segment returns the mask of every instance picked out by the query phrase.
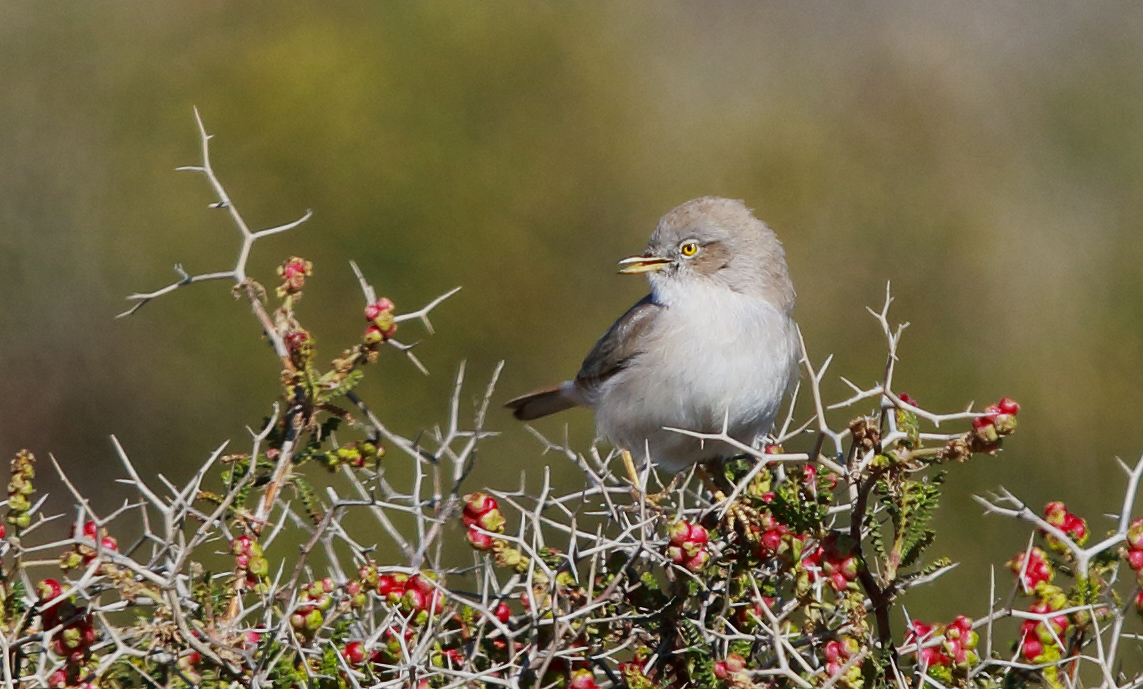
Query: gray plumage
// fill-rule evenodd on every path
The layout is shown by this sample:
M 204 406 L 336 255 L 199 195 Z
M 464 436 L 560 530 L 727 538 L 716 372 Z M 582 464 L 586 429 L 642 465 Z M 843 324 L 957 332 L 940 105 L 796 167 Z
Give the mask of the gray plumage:
M 596 343 L 572 381 L 511 400 L 507 405 L 520 420 L 531 420 L 575 406 L 594 408 L 598 433 L 639 458 L 646 456 L 663 470 L 679 471 L 695 463 L 735 454 L 729 445 L 705 442 L 665 429 L 676 428 L 717 434 L 727 420 L 730 436 L 748 445 L 771 430 L 782 401 L 796 377 L 798 354 L 796 329 L 791 313 L 796 299 L 780 241 L 741 201 L 705 196 L 680 205 L 663 217 L 651 236 L 644 255 L 621 261 L 621 272 L 646 272 L 652 292 L 629 309 Z

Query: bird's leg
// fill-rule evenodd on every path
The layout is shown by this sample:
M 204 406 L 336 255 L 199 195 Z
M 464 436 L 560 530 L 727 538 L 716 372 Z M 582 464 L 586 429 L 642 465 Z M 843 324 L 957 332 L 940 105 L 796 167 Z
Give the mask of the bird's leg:
M 717 484 L 712 475 L 708 472 L 706 463 L 697 465 L 696 472 L 711 493 L 714 505 L 718 506 L 722 503 L 730 502 L 725 508 L 725 520 L 729 530 L 734 530 L 738 523 L 742 525 L 741 531 L 746 539 L 752 543 L 756 542 L 764 529 L 762 515 L 755 509 L 740 499 L 730 500 L 726 494 Z
M 668 497 L 670 493 L 674 490 L 679 479 L 678 474 L 674 477 L 668 486 L 658 493 L 650 494 L 645 493 L 642 488 L 642 484 L 631 453 L 625 449 L 620 452 L 627 475 L 628 479 L 632 487 L 632 492 L 636 500 L 645 500 L 655 506 L 658 507 L 658 502 Z

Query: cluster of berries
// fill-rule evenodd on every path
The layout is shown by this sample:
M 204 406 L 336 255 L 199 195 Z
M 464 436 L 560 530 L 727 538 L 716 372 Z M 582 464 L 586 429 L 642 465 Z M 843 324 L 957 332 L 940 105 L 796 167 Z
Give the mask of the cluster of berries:
M 1018 650 L 1027 661 L 1038 663 L 1049 662 L 1060 658 L 1062 637 L 1069 625 L 1068 616 L 1061 614 L 1051 614 L 1068 606 L 1067 597 L 1061 589 L 1051 583 L 1055 573 L 1046 552 L 1037 546 L 1028 551 L 1020 553 L 1006 564 L 1017 577 L 1023 591 L 1036 596 L 1036 601 L 1029 607 L 1028 612 L 1038 617 L 1034 619 L 1026 619 L 1022 624 Z M 1087 528 L 1082 519 L 1068 513 L 1063 503 L 1051 502 L 1045 507 L 1045 515 L 1048 521 L 1056 525 L 1078 542 L 1087 537 Z M 1049 538 L 1049 542 L 1060 545 L 1055 539 Z
M 1137 582 L 1143 587 L 1143 519 L 1137 519 L 1130 523 L 1126 537 L 1126 558 L 1131 569 L 1136 572 Z M 1143 616 L 1143 588 L 1136 595 L 1134 599 L 1137 610 Z
M 779 552 L 783 543 L 783 539 L 789 535 L 789 529 L 770 514 L 766 512 L 761 515 L 761 520 L 759 525 L 762 530 L 756 540 L 757 544 L 758 556 L 762 558 Z
M 8 486 L 8 508 L 7 521 L 19 528 L 25 528 L 31 524 L 31 504 L 29 499 L 35 490 L 32 480 L 35 476 L 34 461 L 34 456 L 26 450 L 20 450 L 11 463 L 11 476 Z M 5 527 L 0 523 L 0 539 L 5 538 Z
M 839 675 L 846 664 L 860 652 L 860 647 L 856 639 L 849 637 L 843 637 L 838 640 L 830 640 L 825 644 L 824 651 L 827 674 L 831 677 Z M 846 683 L 851 686 L 860 686 L 859 682 L 853 681 L 860 678 L 861 669 L 860 663 L 855 663 L 853 667 L 847 672 Z
M 977 649 L 979 636 L 972 628 L 972 620 L 966 616 L 960 615 L 947 625 L 934 625 L 915 620 L 911 623 L 905 640 L 906 644 L 918 644 L 917 657 L 921 665 L 931 674 L 947 680 L 950 676 L 953 669 L 964 670 L 978 663 L 980 659 Z M 944 637 L 940 644 L 931 645 L 927 642 L 936 637 Z
M 1020 553 L 1006 564 L 1019 579 L 1024 591 L 1030 593 L 1038 592 L 1049 585 L 1054 575 L 1054 571 L 1044 550 L 1038 547 L 1033 547 L 1029 551 Z
M 269 564 L 263 553 L 261 545 L 246 535 L 240 535 L 230 542 L 230 551 L 235 557 L 236 576 L 242 577 L 242 584 L 248 588 L 256 588 L 262 579 L 268 576 Z
M 667 557 L 674 563 L 681 566 L 692 572 L 698 572 L 705 566 L 710 559 L 710 554 L 707 548 L 709 537 L 707 530 L 699 524 L 694 524 L 681 520 L 673 523 L 669 528 L 669 542 L 666 552 Z
M 856 581 L 860 568 L 860 563 L 857 557 L 852 554 L 854 549 L 848 539 L 836 533 L 829 533 L 821 544 L 812 547 L 808 552 L 803 552 L 802 565 L 815 581 L 822 573 L 826 576 L 832 588 L 839 592 L 847 589 L 850 583 Z M 804 541 L 805 536 L 798 539 Z
M 322 461 L 329 471 L 336 471 L 341 465 L 347 465 L 356 468 L 374 467 L 385 454 L 385 449 L 378 444 L 366 441 L 357 441 L 343 445 L 320 456 Z
M 1019 412 L 1020 406 L 1016 401 L 1008 397 L 1004 397 L 998 402 L 985 408 L 984 415 L 974 418 L 972 424 L 976 434 L 980 441 L 988 446 L 995 446 L 1001 437 L 1012 433 L 1016 428 L 1016 416 Z
M 305 588 L 294 611 L 290 616 L 290 624 L 299 632 L 307 635 L 311 634 L 320 628 L 324 620 L 324 613 L 331 608 L 333 601 L 332 593 L 336 590 L 336 586 L 331 578 L 327 577 L 312 583 Z
M 102 551 L 117 551 L 118 544 L 115 538 L 107 534 L 106 530 L 100 530 L 94 521 L 89 520 L 80 527 L 73 525 L 73 537 L 82 540 L 71 549 L 62 554 L 60 560 L 60 567 L 65 571 L 90 565 Z
M 1086 522 L 1080 517 L 1069 512 L 1062 501 L 1051 501 L 1045 507 L 1044 516 L 1046 521 L 1062 531 L 1078 545 L 1083 545 L 1088 537 L 1088 528 Z M 1065 552 L 1068 548 L 1053 536 L 1042 532 L 1045 536 L 1050 547 L 1054 550 Z
M 487 532 L 496 533 L 503 533 L 506 521 L 499 509 L 497 501 L 492 497 L 484 493 L 476 492 L 464 496 L 465 506 L 462 515 L 462 520 L 467 530 L 467 537 L 471 545 L 478 550 L 492 550 L 494 538 Z
M 49 677 L 47 685 L 53 689 L 74 688 L 92 689 L 95 685 L 82 679 L 92 671 L 90 649 L 97 639 L 92 617 L 85 610 L 74 605 L 69 598 L 54 603 L 41 611 L 42 628 L 46 632 L 54 630 L 51 647 L 54 653 L 65 659 L 66 667 L 55 670 Z M 60 598 L 64 590 L 57 580 L 48 578 L 38 583 L 36 589 L 39 604 L 43 605 Z
M 1069 618 L 1065 615 L 1060 614 L 1040 619 L 1026 619 L 1022 624 L 1018 648 L 1023 657 L 1030 662 L 1038 663 L 1051 661 L 1060 658 L 1060 643 L 1069 625 Z M 1066 597 L 1060 592 L 1056 592 L 1043 599 L 1038 600 L 1030 606 L 1028 612 L 1038 615 L 1049 615 L 1067 605 Z
M 390 299 L 383 297 L 368 305 L 365 310 L 365 318 L 370 324 L 363 333 L 363 340 L 366 345 L 371 347 L 391 338 L 395 334 L 397 327 L 394 318 L 394 304 Z

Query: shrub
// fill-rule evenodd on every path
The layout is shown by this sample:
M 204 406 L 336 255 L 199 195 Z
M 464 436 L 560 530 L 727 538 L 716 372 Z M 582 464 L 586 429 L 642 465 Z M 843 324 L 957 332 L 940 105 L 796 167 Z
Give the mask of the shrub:
M 465 486 L 482 441 L 498 368 L 466 425 L 459 412 L 464 370 L 458 375 L 445 424 L 413 441 L 390 430 L 354 390 L 382 353 L 395 349 L 421 365 L 400 335 L 407 321 L 419 321 L 432 332 L 428 314 L 454 291 L 410 312 L 379 296 L 355 264 L 363 296 L 362 338 L 326 364 L 294 309 L 315 269 L 309 261 L 291 256 L 280 265 L 272 310 L 266 289 L 245 273 L 253 244 L 305 221 L 254 232 L 248 228 L 210 166 L 207 134 L 199 121 L 204 160 L 197 166 L 240 232 L 239 257 L 234 270 L 189 276 L 155 292 L 132 295 L 133 309 L 190 283 L 227 279 L 248 302 L 281 365 L 282 394 L 243 452 L 216 451 L 184 486 L 155 489 L 117 448 L 139 504 L 99 517 L 57 464 L 55 468 L 74 498 L 78 515 L 69 539 L 36 542 L 44 524 L 33 456 L 21 451 L 11 464 L 0 605 L 6 682 L 45 686 L 590 687 L 875 687 L 1139 685 L 1121 664 L 1138 652 L 1138 637 L 1127 630 L 1143 607 L 1137 578 L 1119 575 L 1143 570 L 1143 520 L 1130 521 L 1143 462 L 1127 468 L 1127 492 L 1114 525 L 1092 544 L 1089 524 L 1056 501 L 1037 514 L 1008 491 L 981 501 L 988 510 L 1027 521 L 1037 530 L 1032 543 L 1008 563 L 1014 578 L 1007 601 L 993 594 L 991 608 L 940 623 L 911 620 L 897 630 L 892 624 L 903 593 L 938 579 L 953 563 L 928 553 L 935 534 L 930 524 L 947 471 L 975 457 L 994 457 L 1016 427 L 1020 405 L 1007 397 L 979 412 L 933 413 L 896 388 L 893 376 L 901 333 L 888 322 L 889 297 L 876 317 L 889 346 L 883 380 L 827 408 L 819 390 L 829 362 L 816 369 L 802 351 L 813 416 L 799 425 L 791 413 L 763 447 L 738 446 L 743 455 L 718 467 L 709 493 L 690 472 L 665 485 L 650 468 L 627 481 L 614 453 L 584 452 L 539 437 L 545 448 L 577 464 L 586 481 L 578 490 L 509 491 Z M 397 546 L 401 562 L 378 561 L 372 539 L 380 532 Z M 140 508 L 147 515 L 137 533 L 125 533 L 120 516 Z M 470 549 L 471 566 L 447 566 L 446 552 Z M 803 436 L 813 439 L 808 453 L 783 451 Z M 1007 637 L 992 628 L 1007 617 L 1020 622 Z M 304 542 L 296 554 L 276 545 L 291 538 Z M 221 550 L 228 560 L 222 572 L 208 569 Z M 725 432 L 697 436 L 735 443 Z

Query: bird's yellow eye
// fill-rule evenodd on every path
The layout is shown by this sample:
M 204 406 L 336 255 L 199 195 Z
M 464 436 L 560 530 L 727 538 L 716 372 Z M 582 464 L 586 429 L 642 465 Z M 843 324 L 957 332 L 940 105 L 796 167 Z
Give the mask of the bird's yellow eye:
M 695 242 L 687 242 L 681 245 L 680 250 L 681 254 L 685 257 L 693 257 L 699 251 L 699 245 Z

